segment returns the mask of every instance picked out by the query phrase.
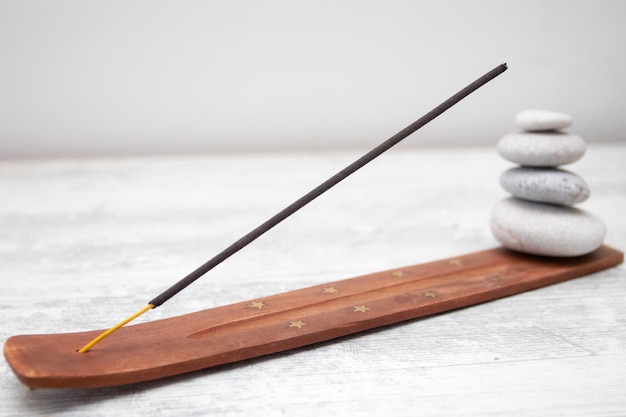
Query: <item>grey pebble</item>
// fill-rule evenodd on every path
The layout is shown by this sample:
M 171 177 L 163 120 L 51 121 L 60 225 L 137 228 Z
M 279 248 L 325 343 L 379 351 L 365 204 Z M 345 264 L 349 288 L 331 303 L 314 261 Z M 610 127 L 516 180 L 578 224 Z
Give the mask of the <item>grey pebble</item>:
M 606 235 L 606 227 L 602 221 L 593 215 L 577 208 L 531 202 L 511 197 L 498 202 L 494 207 L 491 214 L 491 229 L 494 236 L 503 246 L 516 251 L 533 254 L 560 257 L 568 257 L 577 256 L 589 253 L 600 247 Z
M 572 134 L 560 132 L 550 132 L 536 133 L 522 132 L 520 133 L 511 133 L 506 135 L 499 140 L 497 144 L 497 150 L 502 157 L 510 161 L 521 165 L 535 167 L 554 167 L 571 163 L 576 161 L 584 155 L 586 149 L 585 142 L 579 136 Z
M 516 124 L 525 131 L 542 131 L 557 130 L 566 128 L 572 125 L 573 121 L 572 117 L 566 114 L 553 111 L 537 109 L 530 109 L 518 113 L 515 119 Z
M 587 184 L 579 175 L 565 170 L 549 168 L 516 167 L 503 172 L 500 177 L 500 184 L 506 191 L 516 197 L 531 201 L 565 205 L 573 205 L 587 200 L 590 194 L 590 190 Z

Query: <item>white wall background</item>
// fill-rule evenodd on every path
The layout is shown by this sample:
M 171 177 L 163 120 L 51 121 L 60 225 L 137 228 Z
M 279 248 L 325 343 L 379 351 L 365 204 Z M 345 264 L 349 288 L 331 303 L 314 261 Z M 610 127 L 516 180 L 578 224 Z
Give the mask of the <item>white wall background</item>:
M 504 61 L 510 70 L 412 137 L 405 146 L 494 144 L 501 135 L 514 129 L 512 120 L 516 112 L 532 106 L 567 112 L 576 118 L 572 129 L 588 141 L 623 141 L 626 128 L 624 121 L 626 26 L 626 1 L 480 0 L 476 1 L 340 0 L 302 1 L 291 0 L 139 1 L 0 0 L 0 158 L 66 157 L 112 155 L 371 147 L 395 133 L 475 78 Z

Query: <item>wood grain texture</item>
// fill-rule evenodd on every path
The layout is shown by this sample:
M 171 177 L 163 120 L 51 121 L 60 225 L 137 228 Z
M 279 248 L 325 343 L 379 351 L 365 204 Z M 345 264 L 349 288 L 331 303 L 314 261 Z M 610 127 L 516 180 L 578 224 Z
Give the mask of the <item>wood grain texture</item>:
M 263 415 L 478 416 L 490 415 L 549 416 L 624 415 L 626 383 L 626 276 L 624 264 L 599 273 L 495 301 L 281 353 L 152 382 L 93 390 L 25 390 L 4 360 L 0 360 L 0 416 L 130 416 Z M 136 310 L 151 297 L 361 153 L 337 152 L 313 154 L 224 155 L 185 157 L 2 162 L 0 166 L 0 277 L 4 286 L 0 296 L 0 336 L 3 342 L 17 334 L 72 332 L 107 327 Z M 159 309 L 147 313 L 144 321 L 153 321 L 370 273 L 477 251 L 497 245 L 488 228 L 489 210 L 504 194 L 497 183 L 500 173 L 510 166 L 489 149 L 405 149 L 393 151 L 267 235 Z M 593 194 L 582 206 L 608 223 L 607 245 L 623 250 L 626 246 L 626 194 L 626 146 L 590 146 L 584 158 L 569 168 L 585 178 Z
M 591 254 L 574 258 L 550 258 L 524 255 L 498 248 L 424 264 L 405 267 L 293 291 L 143 324 L 124 327 L 86 354 L 77 353 L 76 348 L 102 331 L 80 333 L 13 336 L 4 345 L 5 357 L 19 379 L 31 388 L 93 388 L 128 384 L 162 378 L 305 346 L 379 327 L 484 302 L 600 271 L 623 263 L 623 253 L 604 246 Z

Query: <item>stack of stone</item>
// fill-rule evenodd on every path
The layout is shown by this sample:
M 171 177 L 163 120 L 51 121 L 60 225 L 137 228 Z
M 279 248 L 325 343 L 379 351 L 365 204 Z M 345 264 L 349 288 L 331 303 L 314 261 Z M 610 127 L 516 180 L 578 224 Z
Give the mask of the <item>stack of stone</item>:
M 500 178 L 501 187 L 513 196 L 498 202 L 491 213 L 491 229 L 497 240 L 504 246 L 510 249 L 527 253 L 549 256 L 567 257 L 583 255 L 596 250 L 602 243 L 606 234 L 606 227 L 601 220 L 589 213 L 571 206 L 586 200 L 590 195 L 589 187 L 581 177 L 574 173 L 557 167 L 578 161 L 585 153 L 585 143 L 579 136 L 561 131 L 572 124 L 572 118 L 565 114 L 543 110 L 526 110 L 517 115 L 516 124 L 524 131 L 505 135 L 497 144 L 498 153 L 507 160 L 520 165 L 504 172 Z

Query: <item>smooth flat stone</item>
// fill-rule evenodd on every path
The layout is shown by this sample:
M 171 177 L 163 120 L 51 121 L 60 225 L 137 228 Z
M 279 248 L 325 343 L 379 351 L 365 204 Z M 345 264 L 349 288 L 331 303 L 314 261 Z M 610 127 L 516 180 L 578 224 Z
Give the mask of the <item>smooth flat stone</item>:
M 515 167 L 503 172 L 500 177 L 500 183 L 504 190 L 516 197 L 531 201 L 565 205 L 572 205 L 587 200 L 590 194 L 590 190 L 587 184 L 579 175 L 565 170 L 550 168 Z
M 554 132 L 532 133 L 522 132 L 520 133 L 511 133 L 506 135 L 499 140 L 497 144 L 497 151 L 502 157 L 510 161 L 521 165 L 535 167 L 554 167 L 571 163 L 576 161 L 584 155 L 586 148 L 585 142 L 578 136 L 573 134 L 558 132 Z
M 557 130 L 566 128 L 572 125 L 573 121 L 572 117 L 566 114 L 547 110 L 535 109 L 530 109 L 518 113 L 515 119 L 516 125 L 528 132 L 544 131 Z
M 491 214 L 491 229 L 494 236 L 503 246 L 516 251 L 532 254 L 559 257 L 568 257 L 577 256 L 589 253 L 600 247 L 606 235 L 606 227 L 602 221 L 593 215 L 577 208 L 525 201 L 511 197 L 498 202 L 494 207 Z

